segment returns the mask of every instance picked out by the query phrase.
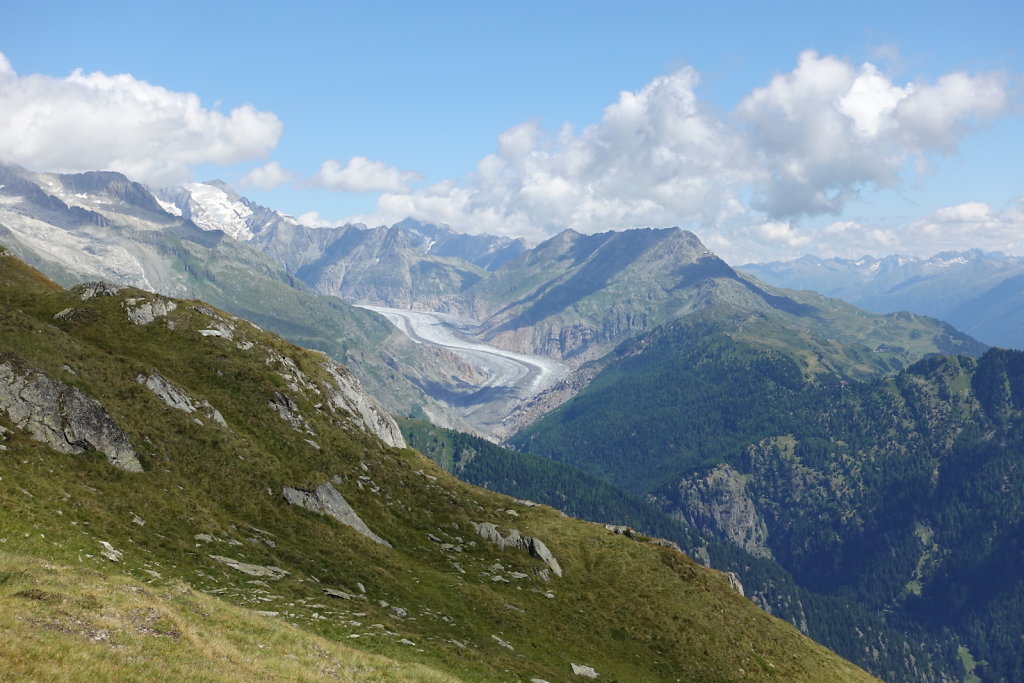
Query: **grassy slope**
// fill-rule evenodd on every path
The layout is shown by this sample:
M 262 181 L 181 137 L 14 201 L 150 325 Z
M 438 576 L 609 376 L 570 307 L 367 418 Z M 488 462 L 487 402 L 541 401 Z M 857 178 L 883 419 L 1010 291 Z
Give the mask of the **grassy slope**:
M 279 613 L 281 619 L 328 638 L 406 662 L 418 662 L 472 681 L 540 677 L 552 681 L 569 679 L 569 662 L 592 665 L 606 680 L 866 680 L 870 678 L 733 592 L 720 574 L 703 569 L 681 554 L 609 534 L 601 527 L 568 519 L 547 507 L 518 507 L 511 499 L 461 484 L 414 450 L 387 449 L 369 435 L 336 427 L 336 418 L 317 408 L 318 396 L 288 388 L 288 369 L 273 360 L 274 354 L 290 357 L 312 379 L 322 378 L 322 359 L 237 320 L 234 340 L 198 335 L 211 319 L 183 303 L 172 315 L 174 331 L 160 319 L 144 327 L 130 325 L 121 309 L 121 297 L 98 297 L 85 302 L 42 281 L 10 257 L 0 257 L 0 349 L 73 385 L 104 404 L 135 445 L 146 471 L 136 476 L 110 468 L 101 454 L 59 455 L 13 428 L 0 459 L 0 534 L 7 552 L 109 570 L 115 567 L 100 555 L 104 540 L 123 552 L 117 570 L 147 581 L 184 581 L 236 604 Z M 395 549 L 378 546 L 345 527 L 283 502 L 281 486 L 313 486 L 331 479 L 374 531 L 391 542 Z M 513 549 L 503 550 L 473 536 L 469 521 L 491 521 L 544 539 L 565 570 L 565 578 L 541 581 L 541 562 Z M 192 417 L 170 409 L 135 381 L 135 375 L 155 369 L 197 399 L 206 399 L 223 414 L 230 428 L 195 423 Z M 291 394 L 316 435 L 294 432 L 266 406 L 275 390 Z M 280 580 L 253 579 L 210 557 L 227 556 L 246 563 L 277 566 L 290 573 Z M 77 310 L 71 321 L 54 326 L 52 315 L 71 306 Z M 322 593 L 327 586 L 358 596 L 352 600 L 333 600 Z M 443 550 L 427 533 L 461 548 Z M 257 345 L 246 351 L 236 345 L 243 339 Z
M 0 679 L 44 681 L 99 680 L 252 681 L 344 680 L 437 682 L 458 680 L 451 675 L 422 666 L 362 652 L 346 645 L 198 592 L 183 582 L 167 581 L 153 586 L 123 575 L 0 552 L 0 661 L 4 662 Z

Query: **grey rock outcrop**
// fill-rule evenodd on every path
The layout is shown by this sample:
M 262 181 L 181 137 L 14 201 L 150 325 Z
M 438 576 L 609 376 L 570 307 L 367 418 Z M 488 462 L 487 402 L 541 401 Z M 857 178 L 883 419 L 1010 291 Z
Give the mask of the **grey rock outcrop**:
M 332 361 L 324 363 L 324 368 L 331 377 L 331 381 L 323 384 L 331 410 L 344 411 L 350 414 L 359 426 L 377 437 L 390 446 L 404 448 L 406 443 L 400 429 L 392 416 L 374 399 L 366 393 L 357 379 L 344 367 Z
M 679 486 L 681 515 L 693 526 L 710 531 L 756 556 L 771 557 L 771 552 L 766 543 L 768 535 L 766 524 L 759 514 L 747 489 L 746 481 L 741 473 L 728 465 L 718 466 L 703 476 L 694 476 L 682 481 Z
M 16 426 L 26 431 L 35 439 L 61 452 L 76 454 L 90 450 L 103 452 L 112 466 L 131 472 L 141 472 L 142 468 L 135 452 L 124 433 L 99 402 L 86 396 L 79 390 L 52 378 L 40 370 L 28 368 L 9 360 L 0 364 L 0 410 L 4 411 Z
M 373 532 L 359 516 L 332 484 L 326 483 L 320 485 L 313 491 L 308 491 L 287 487 L 283 487 L 283 496 L 288 503 L 302 507 L 316 513 L 330 517 L 343 524 L 350 527 L 373 541 L 391 548 L 391 544 Z
M 123 288 L 106 282 L 99 281 L 95 282 L 87 282 L 77 286 L 71 290 L 78 295 L 81 300 L 85 301 L 98 296 L 116 296 Z
M 572 670 L 575 675 L 595 679 L 600 675 L 591 667 L 584 665 L 578 665 L 574 663 L 571 663 Z
M 252 576 L 274 580 L 278 580 L 291 573 L 276 566 L 265 566 L 246 563 L 228 557 L 213 555 L 209 555 L 213 559 L 219 561 L 238 571 Z
M 557 560 L 540 538 L 522 535 L 517 529 L 510 529 L 507 535 L 503 536 L 495 524 L 487 522 L 480 523 L 470 522 L 476 532 L 483 538 L 496 544 L 501 548 L 510 547 L 525 550 L 532 556 L 543 561 L 556 576 L 562 577 L 562 570 Z
M 292 398 L 279 392 L 275 392 L 268 406 L 279 414 L 281 418 L 290 424 L 295 431 L 312 434 L 314 433 L 306 421 L 298 411 L 298 406 Z
M 196 402 L 160 374 L 154 372 L 148 375 L 141 374 L 136 377 L 137 381 L 147 387 L 170 407 L 188 414 L 197 413 L 204 414 L 212 420 L 225 428 L 227 425 L 221 413 L 210 405 L 208 401 Z
M 745 596 L 744 588 L 737 574 L 731 571 L 729 572 L 724 572 L 731 588 L 736 591 L 742 596 Z
M 152 322 L 158 317 L 165 316 L 178 307 L 174 301 L 158 297 L 153 299 L 139 298 L 129 298 L 122 301 L 122 306 L 131 322 L 136 325 L 146 325 Z

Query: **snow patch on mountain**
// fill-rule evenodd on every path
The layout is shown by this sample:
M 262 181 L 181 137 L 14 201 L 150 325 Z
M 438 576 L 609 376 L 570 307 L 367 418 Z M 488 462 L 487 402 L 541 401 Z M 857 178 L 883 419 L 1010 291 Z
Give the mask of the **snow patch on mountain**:
M 205 230 L 221 230 L 234 239 L 241 241 L 249 241 L 254 235 L 246 221 L 254 214 L 251 208 L 241 201 L 235 200 L 222 189 L 213 185 L 204 183 L 189 183 L 184 186 L 190 197 L 189 207 L 192 221 L 199 227 Z
M 180 208 L 171 202 L 165 201 L 156 196 L 157 202 L 167 213 L 177 217 L 182 217 L 182 212 Z

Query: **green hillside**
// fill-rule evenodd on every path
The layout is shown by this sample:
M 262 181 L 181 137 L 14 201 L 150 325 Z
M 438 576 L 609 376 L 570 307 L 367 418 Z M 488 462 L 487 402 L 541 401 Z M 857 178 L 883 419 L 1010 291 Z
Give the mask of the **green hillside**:
M 574 680 L 572 665 L 591 667 L 605 680 L 871 680 L 868 676 L 737 594 L 723 575 L 703 568 L 679 553 L 459 482 L 415 450 L 388 446 L 363 426 L 400 445 L 400 435 L 342 367 L 199 302 L 170 300 L 137 290 L 60 289 L 6 254 L 0 257 L 0 439 L 0 524 L 4 569 L 0 600 L 21 607 L 5 639 L 25 645 L 18 660 L 34 667 L 58 647 L 39 624 L 56 624 L 86 666 L 57 666 L 56 678 L 94 678 L 92 634 L 106 630 L 112 643 L 154 661 L 137 669 L 139 679 L 181 670 L 185 637 L 145 642 L 129 631 L 140 623 L 156 633 L 195 633 L 196 614 L 180 622 L 174 615 L 207 599 L 171 595 L 181 583 L 253 611 L 235 621 L 230 612 L 200 609 L 199 618 L 230 623 L 214 629 L 204 655 L 216 659 L 225 641 L 256 662 L 250 643 L 263 643 L 259 617 L 278 635 L 264 665 L 288 678 L 294 653 L 310 679 L 343 651 L 300 657 L 295 649 L 317 652 L 308 638 L 319 636 L 388 660 L 374 659 L 365 678 L 385 676 L 390 664 L 419 665 L 466 680 Z M 148 585 L 133 605 L 93 587 L 95 572 L 124 574 Z
M 751 552 L 775 559 L 804 589 L 853 602 L 909 630 L 924 629 L 940 649 L 958 643 L 980 663 L 974 672 L 984 680 L 1016 680 L 1024 669 L 1015 644 L 1024 634 L 1015 610 L 1024 603 L 1020 528 L 1024 518 L 1024 481 L 1019 455 L 1024 451 L 1024 354 L 994 348 L 981 356 L 931 357 L 889 378 L 863 383 L 825 372 L 807 377 L 807 347 L 779 345 L 770 325 L 755 326 L 738 335 L 709 315 L 671 324 L 617 350 L 606 367 L 583 392 L 513 439 L 519 449 L 573 464 L 632 493 L 656 500 L 666 512 Z

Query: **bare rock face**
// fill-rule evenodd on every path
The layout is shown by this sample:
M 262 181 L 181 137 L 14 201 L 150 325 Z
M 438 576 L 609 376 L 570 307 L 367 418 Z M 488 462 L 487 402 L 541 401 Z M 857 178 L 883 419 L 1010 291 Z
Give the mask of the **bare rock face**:
M 392 548 L 391 544 L 374 533 L 358 515 L 339 492 L 329 483 L 323 483 L 313 491 L 307 491 L 284 486 L 283 494 L 287 502 L 307 509 L 313 512 L 330 517 L 343 524 L 352 528 L 373 541 Z
M 692 477 L 680 483 L 681 514 L 694 527 L 706 529 L 742 548 L 755 556 L 771 557 L 771 552 L 766 544 L 768 533 L 764 520 L 760 516 L 748 491 L 743 475 L 732 467 L 723 464 L 716 467 L 705 475 Z
M 344 411 L 350 414 L 358 426 L 376 436 L 389 446 L 404 448 L 406 443 L 395 420 L 378 402 L 366 393 L 354 375 L 342 366 L 329 360 L 323 367 L 331 377 L 331 381 L 322 384 L 328 399 L 327 403 L 334 411 Z
M 188 414 L 197 413 L 203 414 L 222 426 L 227 427 L 226 423 L 220 412 L 211 406 L 209 402 L 205 400 L 198 402 L 192 399 L 180 389 L 158 373 L 154 372 L 149 375 L 139 374 L 136 379 L 140 383 L 147 387 L 170 407 Z
M 77 389 L 52 378 L 40 370 L 29 368 L 9 360 L 0 364 L 0 410 L 5 412 L 16 426 L 28 432 L 35 439 L 61 452 L 75 454 L 90 450 L 105 452 L 109 463 L 129 472 L 142 472 L 142 467 L 127 437 L 99 402 L 86 396 Z
M 494 543 L 501 548 L 510 547 L 526 550 L 532 556 L 543 561 L 556 576 L 561 577 L 563 573 L 558 561 L 543 542 L 535 537 L 525 536 L 515 529 L 510 529 L 507 535 L 503 535 L 495 524 L 487 522 L 480 523 L 470 522 L 474 529 L 481 537 Z

